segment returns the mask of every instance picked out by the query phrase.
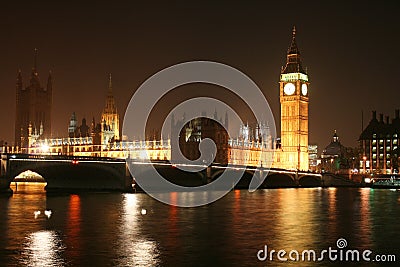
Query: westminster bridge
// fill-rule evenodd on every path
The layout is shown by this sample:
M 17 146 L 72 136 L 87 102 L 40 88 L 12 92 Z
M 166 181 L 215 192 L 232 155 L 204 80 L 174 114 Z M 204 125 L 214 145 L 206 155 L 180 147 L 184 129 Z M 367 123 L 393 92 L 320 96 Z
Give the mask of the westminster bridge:
M 47 183 L 46 192 L 55 192 L 62 191 L 66 192 L 87 191 L 108 191 L 131 192 L 135 189 L 135 180 L 129 171 L 128 164 L 125 159 L 98 157 L 91 157 L 56 155 L 6 154 L 2 154 L 0 172 L 0 192 L 11 192 L 10 184 L 16 176 L 28 170 L 32 171 L 42 176 Z M 151 161 L 135 160 L 129 162 L 135 165 L 136 175 L 143 171 L 140 175 L 143 176 L 150 165 L 167 180 L 178 185 L 191 187 L 204 185 L 213 181 L 225 172 L 241 172 L 242 176 L 235 188 L 247 188 L 253 176 L 263 177 L 263 172 L 268 174 L 261 184 L 260 188 L 293 187 L 313 187 L 323 185 L 321 174 L 293 170 L 258 168 L 251 166 L 237 166 L 213 164 L 209 166 L 198 166 L 200 171 L 188 173 L 181 170 L 179 164 L 172 164 L 168 161 Z

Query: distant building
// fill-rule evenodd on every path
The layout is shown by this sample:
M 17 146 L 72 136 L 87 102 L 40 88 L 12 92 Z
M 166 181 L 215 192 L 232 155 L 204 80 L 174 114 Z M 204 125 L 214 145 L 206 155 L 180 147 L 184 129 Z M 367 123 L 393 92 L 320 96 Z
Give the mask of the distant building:
M 360 169 L 362 172 L 369 173 L 385 174 L 398 173 L 400 160 L 400 155 L 398 146 L 400 141 L 400 123 L 399 110 L 395 109 L 395 117 L 390 121 L 387 115 L 385 122 L 382 114 L 380 114 L 380 118 L 378 122 L 376 111 L 372 111 L 372 117 L 369 123 L 360 136 L 359 140 L 361 157 L 360 162 Z
M 199 144 L 204 138 L 211 138 L 217 146 L 217 151 L 214 162 L 224 164 L 233 164 L 249 166 L 258 166 L 297 170 L 309 170 L 309 148 L 308 139 L 309 131 L 308 127 L 309 111 L 309 80 L 307 72 L 303 67 L 296 41 L 296 31 L 293 27 L 291 42 L 287 51 L 286 64 L 281 70 L 279 85 L 281 110 L 281 137 L 276 139 L 271 134 L 268 123 L 257 122 L 252 125 L 245 124 L 241 125 L 237 137 L 229 137 L 225 129 L 228 125 L 228 118 L 226 113 L 224 123 L 215 111 L 213 119 L 202 116 L 190 121 L 184 119 L 176 121 L 172 117 L 171 124 L 171 136 L 179 136 L 179 147 L 171 143 L 171 139 L 161 140 L 156 137 L 139 140 L 121 140 L 120 136 L 119 117 L 112 92 L 111 74 L 110 75 L 105 107 L 98 125 L 93 120 L 89 130 L 85 119 L 79 127 L 76 115 L 72 114 L 69 124 L 67 138 L 43 139 L 40 131 L 32 130 L 30 137 L 29 153 L 57 153 L 82 156 L 98 156 L 139 159 L 164 160 L 176 159 L 179 151 L 188 159 L 193 160 L 200 158 Z
M 214 161 L 223 164 L 228 164 L 228 142 L 229 136 L 221 121 L 219 121 L 204 117 L 199 117 L 188 122 L 182 126 L 183 122 L 179 120 L 173 125 L 171 125 L 172 136 L 176 136 L 177 131 L 181 130 L 179 134 L 179 148 L 178 148 L 172 147 L 172 160 L 175 160 L 179 158 L 177 153 L 179 149 L 186 158 L 190 160 L 197 160 L 200 156 L 199 144 L 203 139 L 208 138 L 212 139 L 216 145 L 216 155 L 209 155 L 215 157 Z M 208 158 L 208 162 L 212 162 L 212 160 Z
M 335 131 L 332 140 L 325 148 L 321 154 L 321 169 L 328 172 L 337 172 L 341 169 L 345 169 L 345 163 L 347 156 L 347 151 L 346 147 L 342 145 L 337 134 L 336 129 Z
M 336 173 L 347 175 L 353 174 L 354 172 L 358 172 L 358 170 L 355 170 L 357 166 L 357 151 L 350 147 L 347 147 L 341 144 L 338 134 L 335 129 L 332 140 L 325 148 L 321 154 L 319 166 L 318 166 L 321 171 Z
M 71 116 L 71 117 L 68 128 L 68 135 L 70 138 L 79 137 L 90 137 L 91 135 L 91 130 L 89 126 L 88 126 L 86 122 L 86 118 L 83 118 L 80 126 L 78 126 L 78 124 L 75 112 L 73 112 Z
M 240 125 L 240 129 L 237 138 L 230 138 L 224 127 L 227 127 L 228 123 L 227 114 L 225 117 L 225 123 L 222 123 L 222 119 L 218 120 L 214 113 L 214 120 L 209 118 L 203 117 L 197 118 L 190 121 L 183 125 L 184 119 L 176 121 L 172 119 L 172 136 L 176 136 L 177 132 L 181 129 L 179 135 L 179 148 L 171 146 L 172 159 L 177 162 L 179 150 L 188 160 L 197 160 L 200 156 L 199 145 L 202 140 L 206 138 L 212 139 L 216 146 L 216 153 L 214 163 L 227 164 L 261 166 L 271 166 L 273 163 L 273 155 L 274 147 L 269 127 L 266 123 L 257 123 L 253 128 L 248 125 Z
M 93 118 L 90 127 L 87 123 L 86 118 L 83 118 L 80 126 L 78 126 L 77 118 L 75 112 L 72 113 L 68 128 L 68 135 L 70 138 L 87 137 L 93 137 L 96 144 L 100 144 L 107 145 L 108 143 L 120 140 L 120 120 L 112 90 L 112 77 L 110 73 L 109 78 L 108 90 L 106 98 L 106 103 L 102 113 L 100 123 L 96 124 L 95 122 L 95 118 Z
M 53 88 L 52 87 L 52 77 L 50 72 L 49 74 L 46 87 L 41 86 L 37 69 L 37 51 L 35 48 L 34 60 L 34 64 L 28 86 L 24 87 L 21 71 L 18 71 L 16 85 L 16 107 L 15 130 L 15 145 L 18 149 L 26 152 L 29 145 L 29 134 L 44 138 L 51 138 L 51 119 L 52 97 Z
M 318 146 L 315 144 L 310 144 L 308 145 L 309 159 L 309 169 L 313 171 L 316 171 L 319 163 L 320 163 L 320 161 L 318 155 Z
M 100 123 L 95 124 L 95 119 L 93 118 L 90 127 L 87 123 L 86 118 L 83 118 L 80 126 L 78 125 L 77 118 L 75 112 L 73 112 L 71 116 L 71 117 L 68 128 L 68 137 L 71 138 L 84 138 L 89 137 L 93 139 L 93 143 L 96 144 L 100 145 L 101 143 L 101 133 L 102 135 L 101 127 Z
M 97 156 L 109 155 L 102 152 L 109 150 L 113 143 L 116 143 L 120 138 L 120 128 L 119 115 L 117 111 L 112 90 L 111 75 L 110 73 L 109 80 L 108 91 L 106 99 L 106 104 L 101 117 L 101 123 L 95 123 L 94 117 L 90 126 L 89 126 L 85 118 L 82 119 L 81 125 L 78 125 L 78 121 L 75 112 L 72 113 L 68 126 L 68 137 L 62 138 L 45 138 L 44 134 L 43 125 L 38 129 L 34 128 L 30 123 L 28 127 L 27 144 L 27 151 L 32 154 L 39 153 L 61 154 L 74 155 Z M 122 153 L 117 155 L 123 157 Z

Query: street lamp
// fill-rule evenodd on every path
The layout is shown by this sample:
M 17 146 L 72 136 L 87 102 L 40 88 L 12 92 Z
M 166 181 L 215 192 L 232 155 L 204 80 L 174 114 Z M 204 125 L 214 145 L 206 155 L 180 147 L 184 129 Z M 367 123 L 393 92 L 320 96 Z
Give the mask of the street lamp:
M 47 143 L 43 143 L 45 144 L 42 144 L 40 148 L 41 148 L 42 153 L 45 154 L 49 152 L 50 148 L 48 144 Z

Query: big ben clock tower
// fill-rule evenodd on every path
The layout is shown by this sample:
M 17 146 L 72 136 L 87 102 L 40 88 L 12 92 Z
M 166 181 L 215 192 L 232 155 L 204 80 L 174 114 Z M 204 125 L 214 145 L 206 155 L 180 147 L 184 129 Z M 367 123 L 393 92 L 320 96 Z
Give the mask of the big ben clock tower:
M 308 170 L 308 128 L 309 82 L 307 73 L 303 69 L 299 50 L 296 43 L 296 30 L 294 26 L 293 31 L 292 40 L 287 52 L 287 58 L 286 65 L 282 69 L 280 77 L 280 92 L 281 114 L 281 146 L 282 150 L 281 155 L 281 167 L 288 169 Z

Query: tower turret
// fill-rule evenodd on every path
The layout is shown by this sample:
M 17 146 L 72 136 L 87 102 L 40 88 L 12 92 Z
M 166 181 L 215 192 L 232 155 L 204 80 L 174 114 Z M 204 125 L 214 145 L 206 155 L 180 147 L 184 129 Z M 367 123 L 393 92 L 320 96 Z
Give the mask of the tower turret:
M 75 136 L 75 135 L 77 127 L 77 120 L 75 112 L 73 112 L 71 116 L 70 123 L 69 121 L 68 133 L 70 138 L 76 137 Z
M 287 59 L 285 67 L 281 70 L 282 74 L 291 73 L 301 73 L 306 74 L 306 73 L 303 68 L 301 60 L 300 52 L 297 45 L 296 38 L 296 29 L 294 25 L 292 32 L 292 39 L 289 47 L 287 51 Z
M 119 114 L 118 114 L 113 93 L 112 81 L 112 77 L 111 73 L 109 74 L 108 89 L 106 99 L 106 104 L 102 114 L 101 122 L 102 124 L 101 129 L 102 127 L 102 131 L 106 130 L 110 132 L 109 135 L 114 135 L 108 138 L 111 139 L 118 140 L 120 139 L 120 135 Z
M 37 67 L 37 63 L 38 49 L 35 48 L 34 51 L 34 60 L 32 70 L 31 72 L 30 85 L 34 87 L 40 88 L 40 83 L 38 75 Z
M 43 135 L 43 124 L 41 121 L 39 131 L 39 136 Z
M 40 132 L 39 128 L 42 123 L 43 126 L 41 138 L 51 138 L 51 119 L 52 97 L 52 80 L 51 75 L 49 76 L 48 83 L 46 88 L 41 87 L 37 67 L 38 50 L 35 48 L 33 58 L 33 65 L 30 79 L 27 86 L 24 89 L 22 82 L 22 78 L 21 71 L 18 72 L 16 86 L 16 105 L 15 128 L 15 145 L 21 148 L 21 152 L 27 152 L 28 142 L 27 142 L 29 133 L 28 130 L 30 122 Z

